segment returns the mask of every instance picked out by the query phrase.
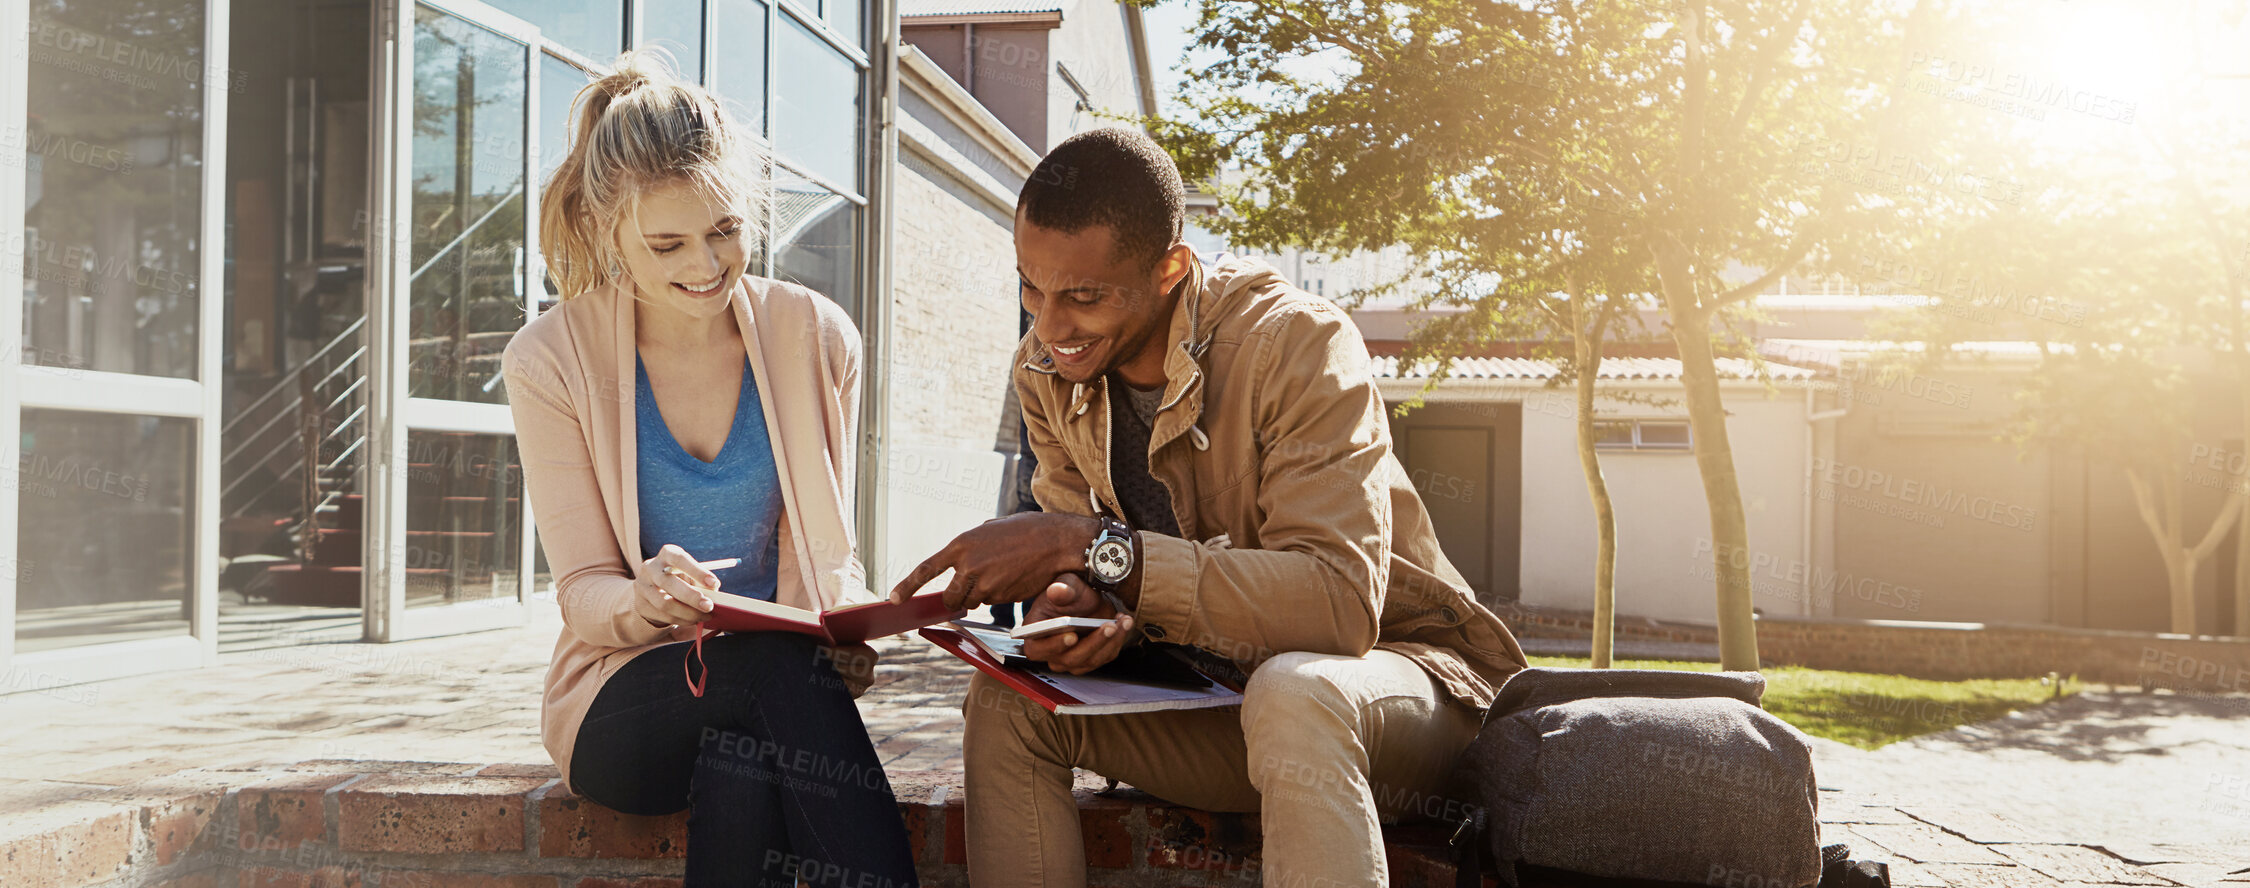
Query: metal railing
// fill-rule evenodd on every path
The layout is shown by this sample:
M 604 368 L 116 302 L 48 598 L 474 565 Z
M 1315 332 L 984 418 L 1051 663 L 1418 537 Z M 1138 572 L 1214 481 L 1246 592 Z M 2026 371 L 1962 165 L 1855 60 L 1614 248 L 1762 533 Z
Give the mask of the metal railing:
M 313 474 L 303 503 L 307 517 L 331 506 L 350 491 L 351 478 L 336 475 L 364 445 L 365 431 L 358 428 L 367 408 L 356 402 L 366 389 L 365 360 L 368 349 L 364 343 L 355 343 L 365 328 L 365 317 L 354 321 L 300 363 L 276 379 L 270 387 L 222 425 L 222 501 L 228 518 L 239 517 L 256 507 L 275 487 L 293 482 L 304 483 L 302 472 Z M 323 461 L 316 455 L 332 446 L 339 450 L 336 457 Z M 326 419 L 347 408 L 348 414 L 338 423 Z M 306 434 L 307 426 L 318 426 L 318 436 Z

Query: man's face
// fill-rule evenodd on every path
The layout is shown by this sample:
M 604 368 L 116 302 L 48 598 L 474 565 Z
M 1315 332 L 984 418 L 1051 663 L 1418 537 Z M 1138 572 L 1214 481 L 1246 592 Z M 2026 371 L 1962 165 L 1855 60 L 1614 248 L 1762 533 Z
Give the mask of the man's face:
M 1147 257 L 1118 255 L 1112 228 L 1098 224 L 1070 234 L 1017 219 L 1015 239 L 1023 307 L 1034 316 L 1033 333 L 1052 351 L 1060 376 L 1075 383 L 1091 382 L 1160 343 L 1173 307 L 1170 291 L 1186 273 L 1187 248 L 1177 245 L 1152 264 Z

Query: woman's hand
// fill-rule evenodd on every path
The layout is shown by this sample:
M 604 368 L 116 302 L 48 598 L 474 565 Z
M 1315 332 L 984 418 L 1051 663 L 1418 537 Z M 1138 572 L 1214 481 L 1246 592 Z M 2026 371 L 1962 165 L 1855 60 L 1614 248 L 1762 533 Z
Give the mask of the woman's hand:
M 654 556 L 644 561 L 634 583 L 634 613 L 653 625 L 662 627 L 699 624 L 707 618 L 715 605 L 703 590 L 718 590 L 719 581 L 711 571 L 698 565 L 695 559 L 677 545 L 667 544 Z

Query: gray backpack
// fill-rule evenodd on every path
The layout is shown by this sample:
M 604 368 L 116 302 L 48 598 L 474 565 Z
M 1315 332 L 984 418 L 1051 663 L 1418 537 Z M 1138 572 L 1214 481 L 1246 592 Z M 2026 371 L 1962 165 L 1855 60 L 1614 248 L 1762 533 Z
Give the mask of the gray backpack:
M 1515 674 L 1501 687 L 1479 733 L 1463 756 L 1453 784 L 1470 814 L 1456 833 L 1465 884 L 1475 877 L 1477 852 L 1488 853 L 1503 885 L 1539 884 L 1555 874 L 1634 882 L 1803 888 L 1823 881 L 1811 750 L 1803 734 L 1758 707 L 1766 684 L 1758 673 L 1529 668 Z

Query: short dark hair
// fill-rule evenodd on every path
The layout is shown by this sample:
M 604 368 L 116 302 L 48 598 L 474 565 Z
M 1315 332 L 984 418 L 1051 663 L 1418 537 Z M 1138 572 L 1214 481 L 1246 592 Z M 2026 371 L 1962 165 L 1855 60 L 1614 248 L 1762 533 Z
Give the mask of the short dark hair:
M 1119 255 L 1154 263 L 1180 239 L 1185 215 L 1183 182 L 1171 158 L 1148 134 L 1135 129 L 1112 127 L 1084 132 L 1064 140 L 1043 158 L 1026 181 L 1019 196 L 1018 218 L 1038 226 L 1074 235 L 1098 224 L 1112 229 Z

